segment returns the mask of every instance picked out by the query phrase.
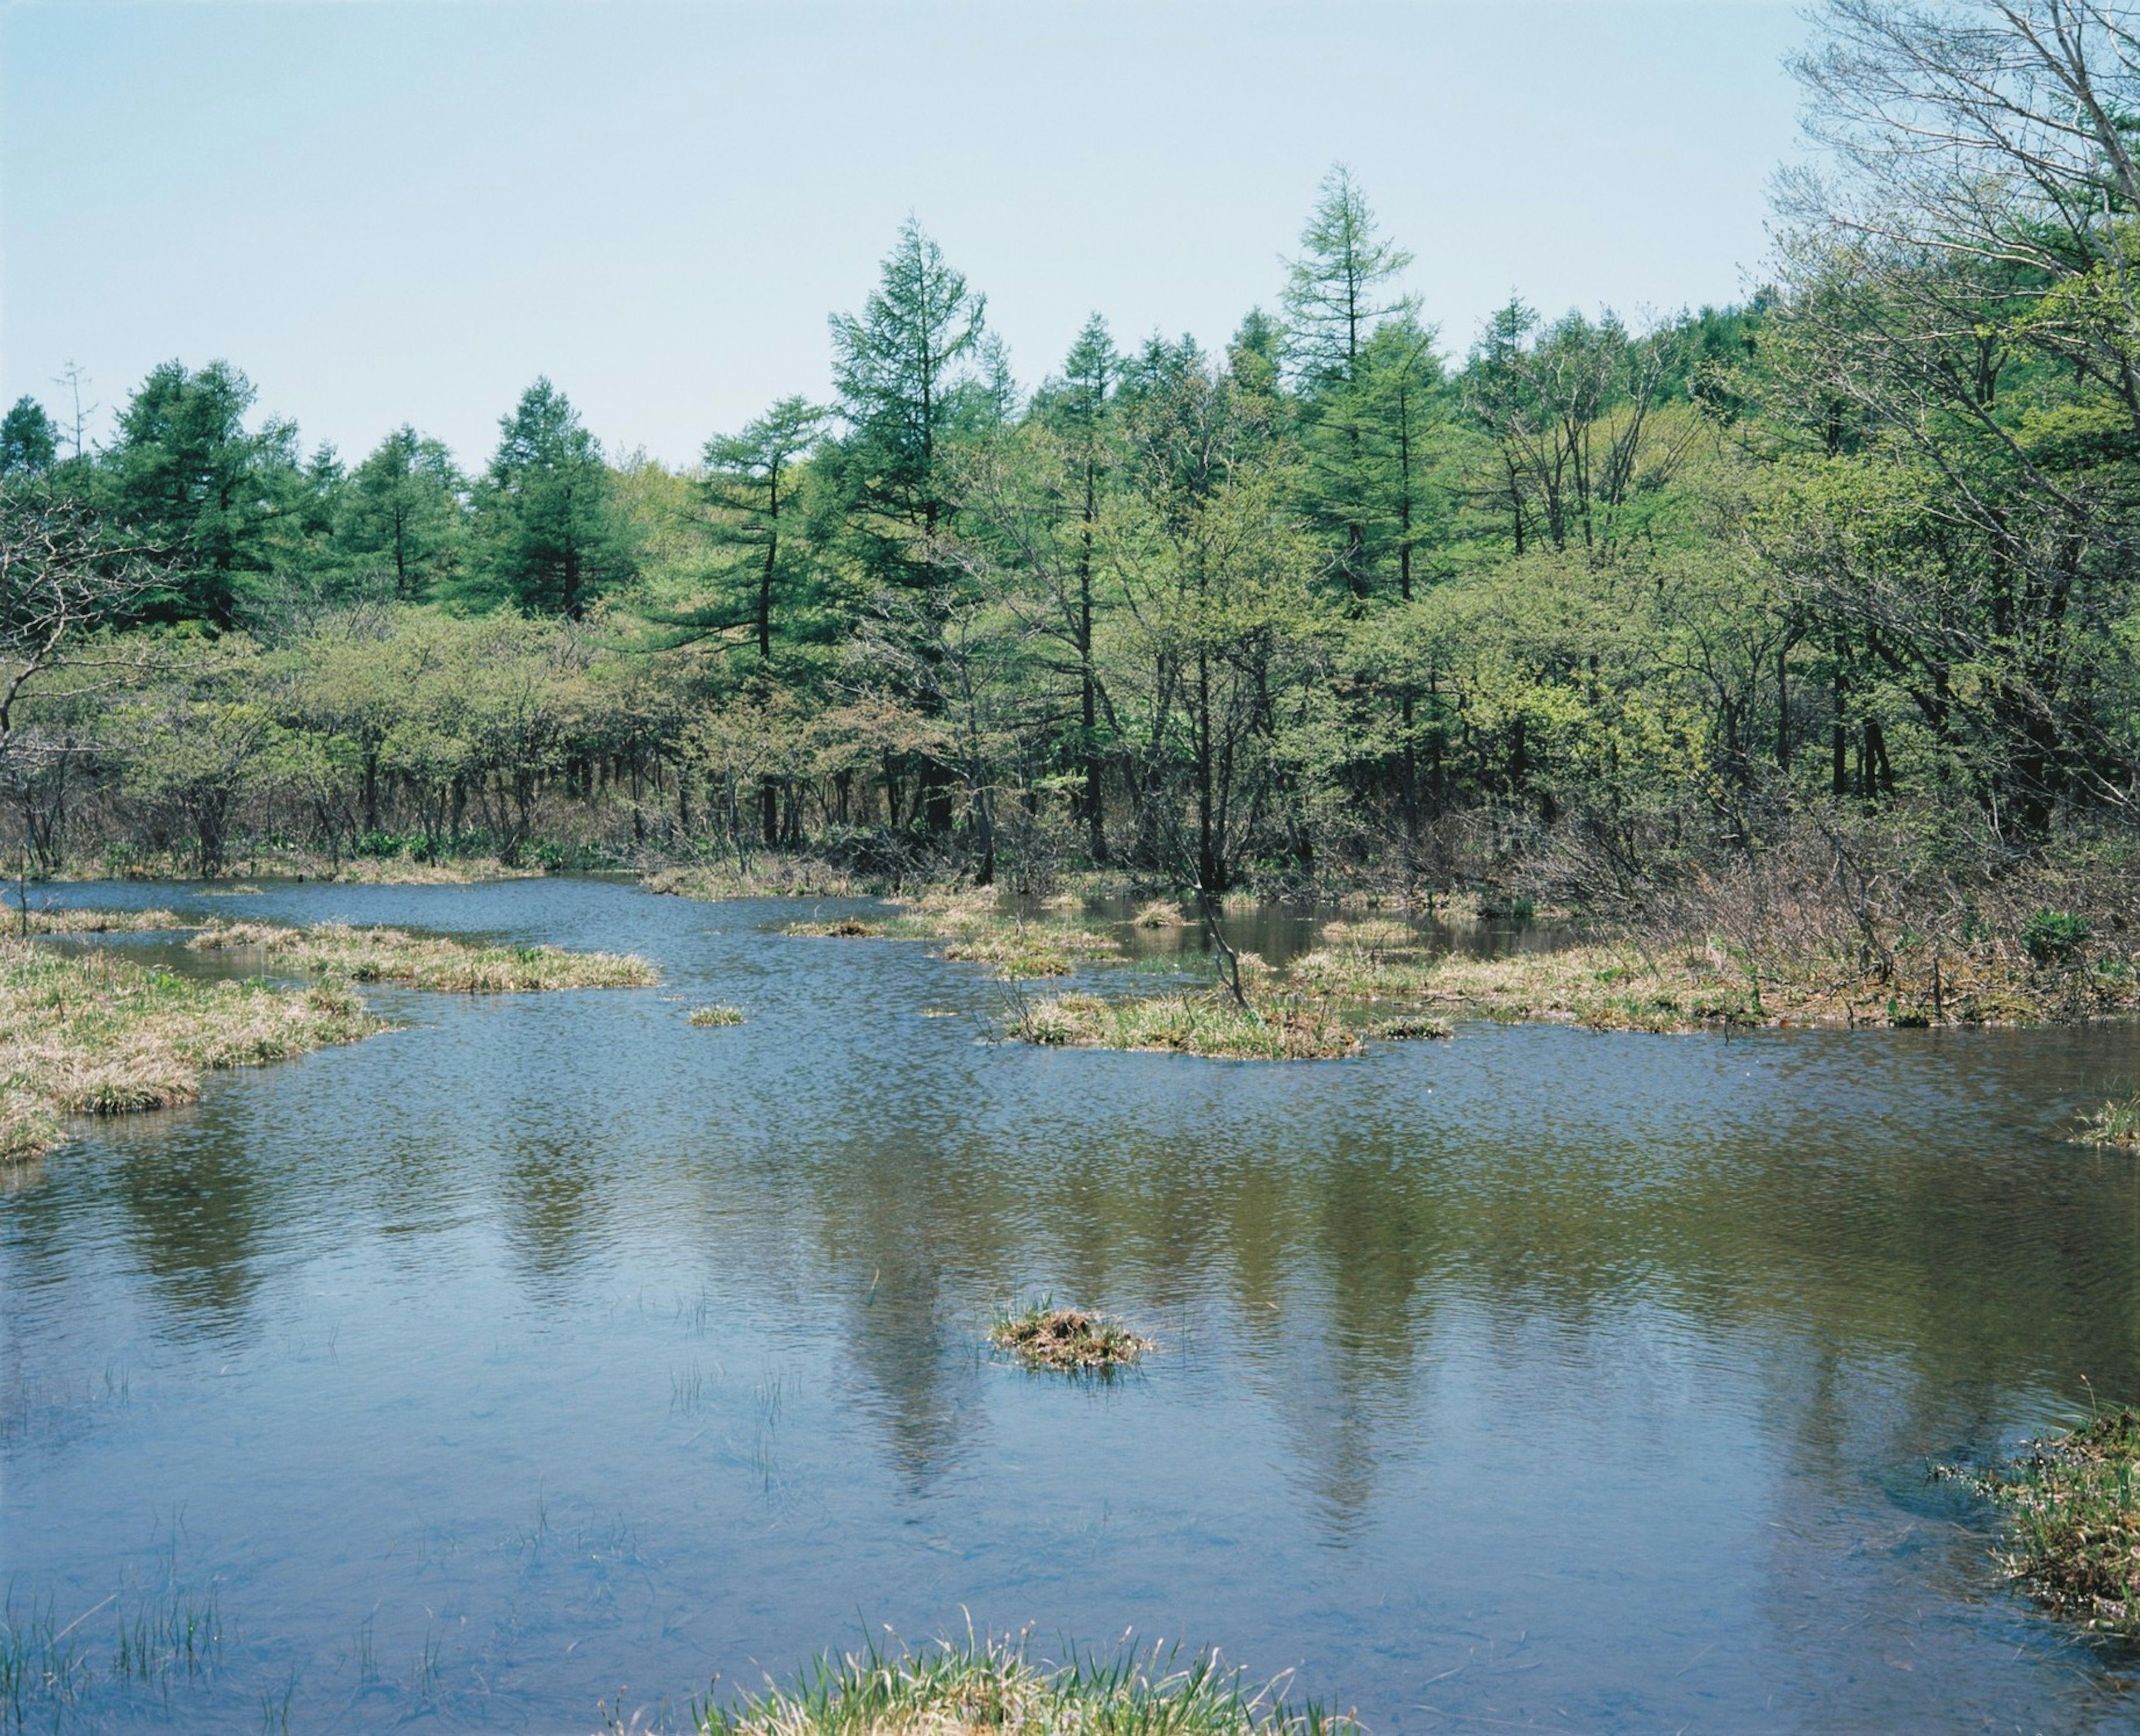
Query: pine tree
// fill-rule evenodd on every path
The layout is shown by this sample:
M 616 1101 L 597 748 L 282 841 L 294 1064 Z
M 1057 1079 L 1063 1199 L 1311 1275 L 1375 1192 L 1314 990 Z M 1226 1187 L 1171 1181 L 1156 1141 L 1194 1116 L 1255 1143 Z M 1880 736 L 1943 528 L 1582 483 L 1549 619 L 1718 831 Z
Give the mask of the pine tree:
M 940 247 L 909 218 L 861 315 L 832 317 L 833 378 L 845 433 L 832 455 L 838 475 L 849 552 L 878 605 L 896 613 L 890 629 L 901 641 L 907 698 L 925 717 L 940 715 L 943 700 L 935 674 L 943 660 L 940 638 L 960 571 L 943 556 L 955 509 L 952 457 L 957 443 L 993 425 L 1002 408 L 1006 369 L 986 340 L 984 301 L 945 260 Z M 926 753 L 920 766 L 924 817 L 931 832 L 948 831 L 952 818 L 950 769 Z
M 582 424 L 577 411 L 547 378 L 538 378 L 501 424 L 501 440 L 479 498 L 479 516 L 491 582 L 525 611 L 580 620 L 599 594 L 631 576 L 633 563 L 627 528 L 619 511 L 599 444 Z
M 1301 238 L 1302 255 L 1291 262 L 1284 301 L 1287 319 L 1283 353 L 1288 374 L 1300 394 L 1311 474 L 1308 505 L 1312 517 L 1335 542 L 1333 571 L 1356 598 L 1366 598 L 1372 589 L 1372 565 L 1367 547 L 1370 485 L 1361 404 L 1362 359 L 1376 331 L 1386 321 L 1412 316 L 1416 298 L 1397 292 L 1394 284 L 1412 262 L 1411 255 L 1384 236 L 1348 169 L 1341 164 L 1330 172 Z
M 390 572 L 396 597 L 420 600 L 454 569 L 464 532 L 465 484 L 447 447 L 406 424 L 390 434 L 348 478 L 335 529 L 336 544 L 344 557 Z
M 34 398 L 26 395 L 19 399 L 0 421 L 0 476 L 41 473 L 50 468 L 57 459 L 60 432 L 44 407 Z

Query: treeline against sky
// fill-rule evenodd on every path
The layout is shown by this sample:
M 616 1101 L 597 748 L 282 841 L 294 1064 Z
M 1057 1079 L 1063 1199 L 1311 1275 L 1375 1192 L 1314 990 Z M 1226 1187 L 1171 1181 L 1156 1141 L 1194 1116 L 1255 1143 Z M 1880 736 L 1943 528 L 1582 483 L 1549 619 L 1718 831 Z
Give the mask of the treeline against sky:
M 2140 172 L 2133 169 L 2140 57 L 2113 15 L 2058 0 L 1933 8 L 1836 0 L 1799 69 L 1830 168 L 1787 186 L 1771 287 L 1739 306 L 1641 321 L 1508 306 L 1474 335 L 1426 326 L 1408 286 L 1426 276 L 1342 167 L 1328 177 L 1275 295 L 1215 351 L 1184 336 L 1126 341 L 1096 316 L 1039 381 L 1020 380 L 989 326 L 984 297 L 910 221 L 856 311 L 832 319 L 832 400 L 783 400 L 679 469 L 606 449 L 551 381 L 529 386 L 479 469 L 408 426 L 350 463 L 268 419 L 236 366 L 165 364 L 135 389 L 101 447 L 26 397 L 0 427 L 11 512 L 71 512 L 107 568 L 128 571 L 0 722 L 0 771 L 27 846 L 45 866 L 117 840 L 218 861 L 234 836 L 268 835 L 325 851 L 481 849 L 562 861 L 806 846 L 895 870 L 919 864 L 1038 885 L 1064 866 L 1115 864 L 1185 885 L 1447 883 L 1516 856 L 1558 857 L 1588 885 L 1630 885 L 1817 824 L 1887 817 L 1923 837 L 2015 851 L 2122 823 L 2136 790 L 2134 553 L 2140 522 Z

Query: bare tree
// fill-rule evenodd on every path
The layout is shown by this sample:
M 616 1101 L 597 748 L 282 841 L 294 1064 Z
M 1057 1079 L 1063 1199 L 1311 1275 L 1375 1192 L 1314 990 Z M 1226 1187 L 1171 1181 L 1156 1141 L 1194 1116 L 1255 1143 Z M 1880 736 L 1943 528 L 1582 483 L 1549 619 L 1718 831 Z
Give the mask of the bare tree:
M 124 610 L 148 585 L 151 570 L 142 553 L 113 539 L 89 510 L 34 482 L 0 483 L 0 790 L 24 817 L 25 851 L 36 829 L 30 815 L 37 777 L 72 751 L 69 743 L 26 723 L 23 707 L 37 686 L 66 666 L 86 662 L 78 647 L 86 634 Z

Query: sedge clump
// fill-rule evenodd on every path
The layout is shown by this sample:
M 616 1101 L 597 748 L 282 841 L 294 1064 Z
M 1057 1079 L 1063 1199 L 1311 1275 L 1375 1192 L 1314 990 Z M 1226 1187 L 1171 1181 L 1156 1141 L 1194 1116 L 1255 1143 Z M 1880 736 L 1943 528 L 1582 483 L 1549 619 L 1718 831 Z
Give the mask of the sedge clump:
M 1152 1347 L 1151 1341 L 1107 1317 L 1072 1307 L 1056 1307 L 1050 1299 L 999 1317 L 989 1333 L 991 1342 L 1031 1366 L 1062 1370 L 1108 1371 L 1135 1364 Z

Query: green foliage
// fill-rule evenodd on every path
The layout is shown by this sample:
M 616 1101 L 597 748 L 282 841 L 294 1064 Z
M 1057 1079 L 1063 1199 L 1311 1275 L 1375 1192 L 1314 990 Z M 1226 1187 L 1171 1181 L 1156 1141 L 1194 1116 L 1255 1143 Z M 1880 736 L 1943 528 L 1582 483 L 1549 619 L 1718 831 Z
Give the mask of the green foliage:
M 444 444 L 420 435 L 405 424 L 392 433 L 349 476 L 331 525 L 335 550 L 352 565 L 390 579 L 391 595 L 403 600 L 424 599 L 457 572 L 465 542 L 464 504 L 468 488 Z
M 228 629 L 262 593 L 276 564 L 274 538 L 278 520 L 292 508 L 302 483 L 294 424 L 271 419 L 256 431 L 244 424 L 257 394 L 245 375 L 223 360 L 193 372 L 174 360 L 155 368 L 120 413 L 117 442 L 97 469 L 95 494 L 116 522 L 131 536 L 156 549 L 167 561 L 168 584 L 152 601 L 151 612 L 164 620 L 194 620 Z
M 59 429 L 39 401 L 26 395 L 17 400 L 0 420 L 0 478 L 17 474 L 34 474 L 49 469 L 58 459 Z
M 2022 944 L 2032 960 L 2044 966 L 2071 964 L 2080 957 L 2092 937 L 2092 927 L 2084 918 L 2064 911 L 2039 910 L 2029 915 L 2021 934 Z
M 476 499 L 476 531 L 482 553 L 483 577 L 496 593 L 524 611 L 580 620 L 597 598 L 631 576 L 635 561 L 600 446 L 564 395 L 544 378 L 532 385 L 500 425 L 501 440 Z

